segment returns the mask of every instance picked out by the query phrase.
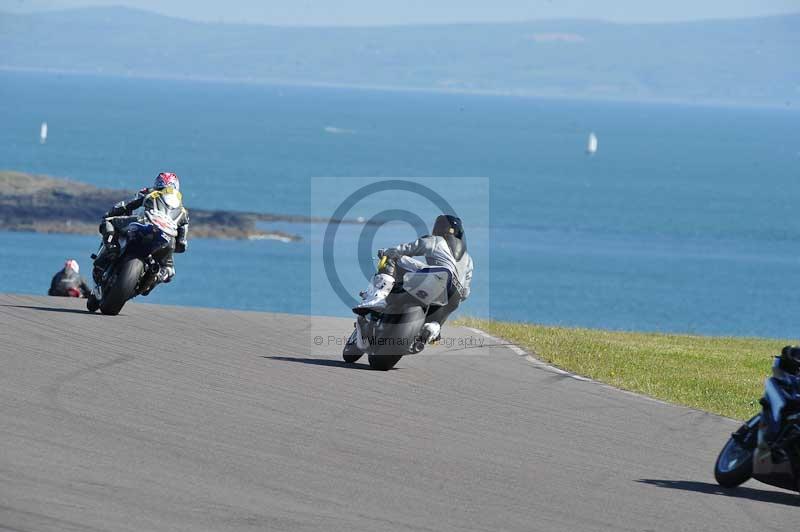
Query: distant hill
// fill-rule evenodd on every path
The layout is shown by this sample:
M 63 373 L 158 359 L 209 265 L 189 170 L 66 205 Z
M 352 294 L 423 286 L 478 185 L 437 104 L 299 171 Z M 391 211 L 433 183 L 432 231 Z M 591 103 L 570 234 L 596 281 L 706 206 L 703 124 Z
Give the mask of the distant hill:
M 584 98 L 694 101 L 800 106 L 800 15 L 669 24 L 619 24 L 591 21 L 565 20 L 518 23 L 380 27 L 370 28 L 296 28 L 192 22 L 125 8 L 89 8 L 76 10 L 22 14 L 0 13 L 0 69 L 48 69 L 136 76 L 209 78 L 217 79 L 502 92 Z

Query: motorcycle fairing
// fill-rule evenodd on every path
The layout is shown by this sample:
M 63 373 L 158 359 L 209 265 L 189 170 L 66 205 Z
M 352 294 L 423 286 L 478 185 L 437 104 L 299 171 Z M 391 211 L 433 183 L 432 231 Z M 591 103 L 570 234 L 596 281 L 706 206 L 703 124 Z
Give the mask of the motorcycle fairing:
M 432 267 L 404 274 L 403 279 L 403 289 L 422 304 L 427 307 L 435 305 L 440 306 L 446 305 L 448 300 L 448 289 L 452 275 L 446 268 L 440 267 Z
M 767 421 L 770 431 L 776 435 L 781 423 L 781 415 L 786 403 L 787 394 L 779 384 L 774 377 L 769 377 L 765 383 L 765 397 L 769 410 L 769 417 Z
M 798 421 L 794 418 L 797 414 L 787 416 L 787 404 L 795 405 L 798 398 L 794 390 L 795 384 L 794 378 L 781 371 L 776 371 L 774 376 L 766 379 L 764 389 L 764 396 L 761 401 L 763 409 L 758 429 L 758 443 L 753 456 L 753 478 L 760 481 L 787 489 L 794 490 L 796 486 L 794 466 L 786 451 L 785 429 Z M 795 411 L 794 407 L 789 411 Z
M 142 256 L 146 256 L 155 253 L 164 247 L 169 245 L 170 241 L 167 235 L 158 227 L 150 223 L 132 222 L 127 228 L 124 246 L 121 238 L 120 244 L 122 253 L 129 245 L 142 246 L 142 248 L 137 250 Z

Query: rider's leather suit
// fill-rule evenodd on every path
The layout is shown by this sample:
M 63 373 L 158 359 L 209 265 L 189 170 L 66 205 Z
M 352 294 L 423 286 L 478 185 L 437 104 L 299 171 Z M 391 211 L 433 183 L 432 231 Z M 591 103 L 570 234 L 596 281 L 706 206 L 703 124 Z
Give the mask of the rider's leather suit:
M 438 334 L 441 326 L 460 303 L 470 295 L 473 270 L 473 262 L 463 241 L 454 237 L 424 236 L 415 241 L 382 250 L 382 254 L 390 259 L 384 268 L 374 276 L 369 287 L 362 296 L 365 300 L 362 304 L 352 310 L 361 316 L 370 310 L 380 310 L 385 304 L 385 300 L 394 285 L 395 279 L 402 276 L 402 271 L 414 271 L 429 267 L 443 267 L 450 272 L 451 278 L 446 305 L 431 307 L 426 318 L 426 324 L 435 324 L 431 335 L 434 339 Z M 424 256 L 425 262 L 411 257 Z
M 131 214 L 141 207 L 143 213 L 149 210 L 153 210 L 165 213 L 174 220 L 177 226 L 177 234 L 176 238 L 168 237 L 168 243 L 161 252 L 155 253 L 154 257 L 159 263 L 164 274 L 160 280 L 164 282 L 169 282 L 174 274 L 173 252 L 182 253 L 186 250 L 188 239 L 188 230 L 189 220 L 188 211 L 183 207 L 181 194 L 178 190 L 144 188 L 130 201 L 122 201 L 118 203 L 104 215 L 104 219 L 99 228 L 105 244 L 95 261 L 95 277 L 103 272 L 109 261 L 116 259 L 116 251 L 115 246 L 117 232 L 125 230 L 130 223 L 140 220 L 141 216 Z

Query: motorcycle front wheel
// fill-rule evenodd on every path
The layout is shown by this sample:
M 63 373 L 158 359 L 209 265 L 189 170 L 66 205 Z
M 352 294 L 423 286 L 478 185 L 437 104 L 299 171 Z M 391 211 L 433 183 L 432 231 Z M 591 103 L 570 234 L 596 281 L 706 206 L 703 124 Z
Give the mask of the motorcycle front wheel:
M 140 259 L 133 257 L 129 257 L 118 267 L 115 280 L 104 294 L 100 306 L 100 311 L 106 315 L 118 315 L 127 300 L 135 296 L 136 288 L 144 270 L 144 264 Z
M 742 442 L 754 442 L 754 435 L 750 432 L 757 430 L 759 415 L 752 418 L 735 433 L 729 439 L 721 451 L 715 464 L 714 475 L 718 484 L 725 488 L 733 488 L 752 478 L 754 445 Z
M 342 355 L 344 362 L 349 363 L 354 363 L 360 359 L 363 355 L 363 353 L 359 351 L 353 346 L 346 346 L 343 351 Z
M 88 311 L 93 313 L 98 310 L 100 305 L 99 302 L 93 293 L 88 296 L 86 304 Z
M 354 330 L 344 347 L 342 354 L 344 362 L 349 363 L 354 363 L 362 357 L 364 353 L 357 347 L 356 342 L 356 331 Z

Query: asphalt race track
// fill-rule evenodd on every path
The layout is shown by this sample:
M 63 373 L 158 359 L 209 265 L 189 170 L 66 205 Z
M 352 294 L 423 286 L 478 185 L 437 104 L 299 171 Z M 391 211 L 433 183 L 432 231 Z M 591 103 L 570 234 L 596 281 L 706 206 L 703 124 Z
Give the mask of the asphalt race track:
M 453 343 L 401 361 L 392 372 L 370 371 L 365 363 L 347 366 L 339 362 L 341 348 L 325 337 L 346 335 L 353 320 L 131 304 L 117 318 L 85 313 L 82 300 L 0 295 L 0 531 L 172 531 L 283 530 L 288 531 L 471 530 L 506 531 L 786 530 L 797 526 L 799 495 L 753 482 L 726 493 L 713 483 L 712 462 L 736 422 L 688 409 L 668 405 L 550 372 L 501 345 L 479 344 L 480 336 L 457 327 L 444 331 Z

